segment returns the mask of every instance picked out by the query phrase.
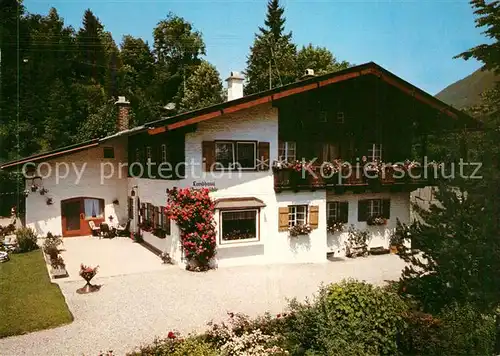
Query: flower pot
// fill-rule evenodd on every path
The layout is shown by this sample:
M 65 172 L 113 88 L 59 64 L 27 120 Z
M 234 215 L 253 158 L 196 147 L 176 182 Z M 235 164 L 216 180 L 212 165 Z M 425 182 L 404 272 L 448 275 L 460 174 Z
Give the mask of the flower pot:
M 390 248 L 390 254 L 397 254 L 398 250 L 397 246 L 395 245 L 391 245 Z

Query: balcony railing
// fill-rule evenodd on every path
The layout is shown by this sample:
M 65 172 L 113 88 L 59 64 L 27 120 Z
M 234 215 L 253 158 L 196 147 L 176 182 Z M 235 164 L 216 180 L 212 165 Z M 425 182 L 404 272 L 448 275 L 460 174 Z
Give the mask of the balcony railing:
M 273 168 L 274 174 L 274 183 L 275 191 L 290 190 L 298 191 L 301 190 L 312 190 L 333 188 L 337 189 L 346 189 L 360 187 L 371 189 L 379 189 L 383 187 L 400 186 L 407 186 L 412 187 L 430 185 L 434 180 L 434 170 L 420 166 L 408 168 L 387 166 L 377 170 L 371 170 L 361 166 L 352 166 L 343 168 L 337 172 L 332 171 L 326 172 L 324 168 L 320 166 L 311 166 L 300 170 L 288 167 L 284 168 Z

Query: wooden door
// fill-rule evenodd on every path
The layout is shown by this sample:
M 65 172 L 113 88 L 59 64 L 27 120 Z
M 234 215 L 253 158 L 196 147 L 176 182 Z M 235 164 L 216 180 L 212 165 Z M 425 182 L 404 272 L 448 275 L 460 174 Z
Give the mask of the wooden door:
M 96 227 L 99 227 L 101 223 L 105 221 L 104 214 L 104 200 L 99 198 L 79 197 L 77 198 L 72 198 L 61 202 L 62 232 L 64 237 L 91 235 L 92 232 L 90 228 L 89 221 L 93 221 Z
M 83 225 L 82 218 L 83 218 L 81 210 L 82 202 L 80 198 L 68 200 L 61 202 L 62 229 L 62 233 L 64 237 L 75 236 L 80 236 L 83 234 L 82 229 Z

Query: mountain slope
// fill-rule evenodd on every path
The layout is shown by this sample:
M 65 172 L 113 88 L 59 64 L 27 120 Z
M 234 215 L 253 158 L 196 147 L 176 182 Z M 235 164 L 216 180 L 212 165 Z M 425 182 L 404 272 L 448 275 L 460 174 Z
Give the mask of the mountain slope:
M 455 108 L 460 109 L 480 103 L 480 94 L 484 91 L 492 88 L 496 80 L 500 80 L 500 78 L 490 71 L 482 71 L 479 69 L 466 77 L 450 85 L 437 94 L 435 97 L 450 105 L 454 106 Z

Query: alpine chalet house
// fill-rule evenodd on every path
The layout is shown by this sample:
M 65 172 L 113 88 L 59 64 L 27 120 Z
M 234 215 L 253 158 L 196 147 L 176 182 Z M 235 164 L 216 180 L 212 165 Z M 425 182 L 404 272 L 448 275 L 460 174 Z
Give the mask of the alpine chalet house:
M 91 234 L 91 227 L 104 222 L 111 224 L 129 224 L 132 232 L 141 232 L 145 243 L 156 252 L 167 252 L 178 264 L 183 260 L 178 227 L 164 213 L 169 188 L 209 188 L 216 203 L 215 219 L 218 236 L 216 263 L 220 266 L 231 265 L 326 261 L 328 253 L 344 257 L 349 233 L 367 232 L 369 248 L 389 249 L 389 238 L 398 220 L 408 222 L 410 218 L 410 191 L 429 184 L 432 173 L 421 174 L 426 166 L 412 167 L 412 146 L 421 148 L 420 156 L 425 157 L 427 134 L 441 130 L 462 129 L 476 125 L 472 119 L 372 62 L 317 77 L 310 70 L 301 81 L 249 96 L 243 97 L 243 78 L 235 71 L 228 79 L 228 101 L 217 105 L 150 122 L 135 128 L 128 128 L 128 101 L 119 96 L 118 134 L 3 164 L 1 169 L 17 169 L 26 171 L 26 223 L 43 236 L 50 232 L 67 237 Z

